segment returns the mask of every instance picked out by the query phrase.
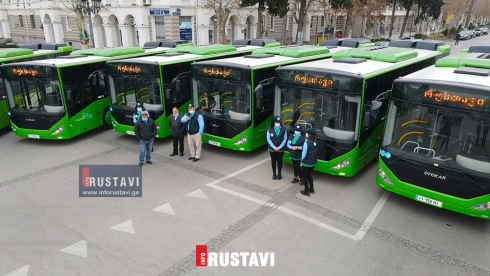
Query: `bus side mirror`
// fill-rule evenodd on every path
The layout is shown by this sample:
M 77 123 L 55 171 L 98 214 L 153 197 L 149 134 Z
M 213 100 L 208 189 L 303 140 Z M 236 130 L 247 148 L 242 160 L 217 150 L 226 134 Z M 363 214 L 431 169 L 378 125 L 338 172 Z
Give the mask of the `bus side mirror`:
M 254 92 L 255 96 L 255 109 L 258 110 L 262 110 L 263 105 L 262 101 L 263 95 L 263 86 L 259 84 L 255 90 Z
M 176 90 L 176 92 L 180 92 L 181 90 L 181 80 L 179 79 L 177 79 L 175 84 Z
M 65 98 L 67 103 L 69 102 L 70 104 L 72 101 L 72 90 L 66 90 L 65 94 Z
M 372 101 L 370 107 L 370 111 L 376 111 L 382 107 L 382 102 L 377 100 L 373 100 L 375 101 Z
M 164 95 L 166 100 L 170 100 L 171 98 L 171 90 L 170 88 L 166 88 L 165 91 Z
M 365 128 L 369 128 L 370 126 L 370 120 L 371 120 L 370 116 L 370 112 L 368 111 L 364 112 L 364 114 L 362 123 L 362 127 Z

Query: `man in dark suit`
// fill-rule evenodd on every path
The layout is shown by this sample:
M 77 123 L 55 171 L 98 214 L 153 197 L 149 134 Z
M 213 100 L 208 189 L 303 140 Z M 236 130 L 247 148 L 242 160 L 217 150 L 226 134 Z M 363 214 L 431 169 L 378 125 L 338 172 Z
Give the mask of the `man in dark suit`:
M 169 156 L 174 156 L 178 154 L 179 151 L 181 158 L 184 154 L 184 137 L 186 132 L 185 127 L 185 123 L 181 123 L 182 116 L 177 108 L 178 107 L 174 107 L 173 110 L 173 115 L 170 117 L 169 122 L 169 128 L 172 135 L 173 143 L 173 153 Z

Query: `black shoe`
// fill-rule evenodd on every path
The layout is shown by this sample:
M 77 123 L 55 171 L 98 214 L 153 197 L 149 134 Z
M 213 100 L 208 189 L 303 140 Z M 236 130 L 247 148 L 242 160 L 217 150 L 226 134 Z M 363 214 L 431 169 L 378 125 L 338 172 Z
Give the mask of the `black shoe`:
M 277 179 L 279 180 L 283 179 L 282 178 L 281 174 L 278 174 Z
M 151 165 L 152 163 L 152 161 L 146 161 L 146 163 Z
M 139 162 L 139 166 L 143 166 L 143 162 Z
M 196 162 L 200 160 L 201 159 L 195 158 L 194 158 L 193 162 Z
M 277 177 L 275 173 L 273 173 L 272 179 L 275 180 L 277 179 Z
M 290 182 L 294 184 L 298 181 L 296 181 L 296 177 L 294 178 L 292 178 L 294 179 Z
M 316 193 L 314 192 L 314 188 L 311 188 L 309 192 L 312 194 Z
M 299 182 L 299 185 L 302 186 L 304 185 L 302 177 Z
M 184 155 L 184 153 L 180 153 L 180 156 L 183 157 Z
M 194 160 L 194 157 L 189 157 L 188 160 Z
M 174 152 L 171 154 L 170 155 L 170 156 L 174 156 L 178 154 Z
M 309 197 L 310 195 L 310 193 L 304 190 L 300 191 L 300 193 L 304 195 Z

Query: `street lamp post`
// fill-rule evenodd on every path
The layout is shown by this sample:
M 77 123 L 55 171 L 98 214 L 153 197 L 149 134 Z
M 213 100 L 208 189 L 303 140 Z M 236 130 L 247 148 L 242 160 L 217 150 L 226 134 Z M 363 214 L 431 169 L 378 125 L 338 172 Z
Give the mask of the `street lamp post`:
M 92 4 L 92 6 L 90 6 L 90 1 L 88 0 L 75 0 L 76 6 L 78 10 L 84 14 L 88 14 L 89 23 L 89 27 L 90 35 L 92 43 L 92 47 L 95 48 L 95 42 L 93 32 L 92 19 L 91 17 L 92 13 L 96 14 L 100 11 L 101 7 L 101 0 L 91 0 Z M 84 5 L 84 2 L 86 2 L 86 5 Z

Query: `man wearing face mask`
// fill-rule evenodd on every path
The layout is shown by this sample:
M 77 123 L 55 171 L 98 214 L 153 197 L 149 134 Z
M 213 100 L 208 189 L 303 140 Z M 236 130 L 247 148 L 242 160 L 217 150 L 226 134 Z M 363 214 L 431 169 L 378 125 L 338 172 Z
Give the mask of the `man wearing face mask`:
M 300 185 L 303 185 L 303 178 L 301 168 L 300 166 L 303 147 L 304 141 L 305 143 L 305 138 L 302 134 L 302 129 L 300 125 L 296 125 L 294 134 L 290 135 L 286 146 L 290 149 L 289 157 L 292 161 L 294 171 L 294 175 L 293 179 L 290 183 L 300 183 Z
M 141 114 L 144 110 L 144 109 L 141 103 L 139 101 L 136 105 L 134 114 L 133 115 L 133 123 L 136 123 L 140 118 L 141 120 Z
M 143 111 L 141 114 L 141 118 L 136 123 L 134 129 L 135 135 L 140 145 L 139 162 L 139 166 L 143 166 L 143 163 L 145 159 L 145 152 L 146 154 L 146 164 L 152 164 L 151 157 L 151 153 L 153 145 L 157 130 L 155 123 L 153 119 L 149 118 L 149 114 L 148 111 Z
M 312 172 L 317 164 L 318 150 L 318 142 L 316 138 L 316 130 L 310 128 L 310 129 L 306 130 L 306 140 L 303 145 L 303 151 L 301 157 L 301 162 L 303 178 L 304 188 L 300 193 L 306 196 L 310 196 L 310 194 L 314 194 Z
M 203 117 L 200 113 L 196 112 L 193 104 L 189 104 L 188 109 L 189 113 L 187 113 L 185 117 L 182 117 L 181 122 L 186 124 L 186 129 L 188 134 L 187 136 L 188 140 L 188 144 L 190 151 L 190 157 L 187 159 L 195 162 L 199 161 L 201 153 L 202 143 L 202 135 L 204 128 L 204 122 Z
M 281 120 L 279 116 L 275 116 L 272 121 L 272 124 L 267 133 L 268 151 L 270 152 L 272 169 L 273 173 L 272 179 L 274 180 L 278 179 L 279 181 L 282 177 L 281 175 L 282 167 L 282 161 L 284 153 L 284 147 L 287 141 L 287 134 L 286 129 L 282 127 Z M 277 164 L 278 173 L 276 176 L 276 165 Z
M 181 158 L 184 154 L 184 143 L 185 127 L 185 123 L 181 123 L 182 117 L 183 116 L 179 114 L 179 111 L 177 107 L 173 107 L 173 116 L 170 117 L 169 122 L 169 128 L 172 135 L 173 143 L 173 153 L 169 155 L 174 156 L 178 154 L 179 151 L 180 153 Z M 179 144 L 180 146 L 180 151 L 179 148 Z

